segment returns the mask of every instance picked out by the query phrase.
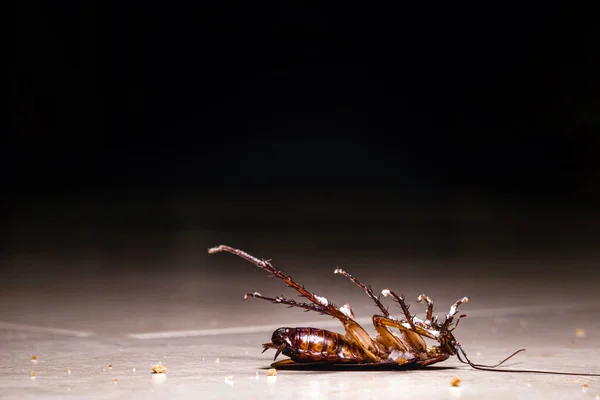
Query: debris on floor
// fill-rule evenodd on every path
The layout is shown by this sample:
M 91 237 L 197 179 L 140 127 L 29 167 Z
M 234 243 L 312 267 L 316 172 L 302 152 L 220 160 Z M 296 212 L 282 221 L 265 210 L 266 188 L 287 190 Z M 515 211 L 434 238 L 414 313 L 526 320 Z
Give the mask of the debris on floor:
M 166 372 L 166 367 L 161 363 L 159 363 L 154 365 L 153 364 L 152 369 L 153 373 L 157 374 L 161 374 Z
M 461 382 L 460 378 L 459 378 L 455 376 L 451 379 L 450 384 L 451 386 L 456 387 L 460 386 Z

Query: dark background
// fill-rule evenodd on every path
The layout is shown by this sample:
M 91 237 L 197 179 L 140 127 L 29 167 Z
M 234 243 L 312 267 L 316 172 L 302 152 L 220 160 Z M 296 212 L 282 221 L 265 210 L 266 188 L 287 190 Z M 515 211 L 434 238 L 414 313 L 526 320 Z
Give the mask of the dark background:
M 585 11 L 546 5 L 534 9 L 449 7 L 327 5 L 317 2 L 246 3 L 208 2 L 26 2 L 15 4 L 15 26 L 10 59 L 11 129 L 2 153 L 5 214 L 2 267 L 8 272 L 41 271 L 47 276 L 58 271 L 103 272 L 157 268 L 193 268 L 204 261 L 206 247 L 225 242 L 267 256 L 279 253 L 366 255 L 378 253 L 391 257 L 457 257 L 594 259 L 597 247 L 600 164 L 598 160 L 600 107 L 597 48 L 592 21 L 586 21 Z

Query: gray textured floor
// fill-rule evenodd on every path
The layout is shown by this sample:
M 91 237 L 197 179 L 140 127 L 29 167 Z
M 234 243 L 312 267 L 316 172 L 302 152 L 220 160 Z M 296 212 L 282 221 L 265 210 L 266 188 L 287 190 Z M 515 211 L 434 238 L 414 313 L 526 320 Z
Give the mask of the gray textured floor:
M 244 302 L 241 295 L 248 290 L 273 295 L 294 294 L 264 273 L 229 255 L 215 255 L 200 262 L 207 264 L 194 273 L 184 270 L 154 269 L 149 274 L 80 274 L 54 276 L 21 273 L 0 281 L 0 399 L 45 398 L 255 398 L 266 399 L 373 398 L 552 399 L 600 398 L 600 377 L 502 373 L 475 371 L 459 363 L 455 358 L 422 371 L 332 372 L 280 371 L 275 378 L 265 375 L 274 353 L 260 354 L 262 343 L 268 341 L 274 327 L 310 325 L 339 330 L 338 324 L 330 318 L 274 305 L 254 299 Z M 467 267 L 455 269 L 453 263 L 443 263 L 408 274 L 391 273 L 393 260 L 353 259 L 339 256 L 342 266 L 371 284 L 376 291 L 390 286 L 412 299 L 424 291 L 436 302 L 436 313 L 443 314 L 454 300 L 467 294 L 472 300 L 462 308 L 469 315 L 454 333 L 476 363 L 494 363 L 522 346 L 528 349 L 507 364 L 513 368 L 600 373 L 599 303 L 596 281 L 569 262 L 541 276 L 532 268 L 524 268 L 529 261 L 509 263 L 511 272 L 492 273 L 493 267 L 477 273 Z M 337 263 L 331 259 L 295 258 L 293 264 L 284 255 L 273 261 L 305 286 L 339 304 L 350 301 L 360 322 L 367 321 L 376 310 L 361 291 L 331 272 Z M 164 377 L 151 374 L 151 366 L 161 361 L 168 370 Z M 456 375 L 463 381 L 459 388 L 451 387 L 449 381 Z M 576 329 L 584 330 L 586 337 L 576 337 Z M 403 261 L 403 271 L 416 261 Z M 39 358 L 35 365 L 31 359 L 33 354 Z M 421 306 L 413 301 L 412 311 Z

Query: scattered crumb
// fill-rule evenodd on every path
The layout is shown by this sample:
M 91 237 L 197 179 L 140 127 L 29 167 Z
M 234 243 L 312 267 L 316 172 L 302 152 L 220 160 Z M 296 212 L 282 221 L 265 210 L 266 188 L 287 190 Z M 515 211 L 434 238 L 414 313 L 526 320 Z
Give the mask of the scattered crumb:
M 36 373 L 35 372 L 31 372 L 30 376 L 32 377 L 30 378 L 35 378 L 36 377 Z
M 259 379 L 259 373 L 260 372 L 256 371 L 255 379 Z
M 152 369 L 153 373 L 157 374 L 161 374 L 165 372 L 166 372 L 166 367 L 160 363 L 152 366 Z
M 38 357 L 37 355 L 33 355 L 31 358 L 32 361 L 37 361 Z
M 216 358 L 215 361 L 215 363 L 219 364 L 220 362 L 219 358 Z
M 69 368 L 67 368 L 67 372 L 70 376 L 71 374 L 71 369 Z
M 115 385 L 117 382 L 118 384 L 118 380 L 116 377 L 114 380 Z
M 113 367 L 112 364 L 108 364 L 108 368 L 110 371 Z
M 581 390 L 582 388 L 582 393 L 585 393 L 583 394 L 587 393 L 589 387 L 588 384 L 583 384 Z
M 132 371 L 135 372 L 136 372 L 136 368 L 133 368 Z
M 585 338 L 586 334 L 584 329 L 583 328 L 579 328 L 575 330 L 575 337 L 578 338 Z
M 106 370 L 106 368 L 103 368 L 103 372 L 107 371 Z
M 225 376 L 224 382 L 229 385 L 233 385 L 233 376 L 227 376 L 226 378 Z
M 481 356 L 482 354 L 482 353 L 478 351 L 477 353 L 476 351 L 476 355 L 478 356 Z
M 277 374 L 277 370 L 274 368 L 270 368 L 267 372 L 267 376 L 276 376 Z
M 165 355 L 164 358 L 165 359 L 168 357 Z
M 450 382 L 450 385 L 454 387 L 456 387 L 460 386 L 461 382 L 461 380 L 457 377 L 455 375 Z

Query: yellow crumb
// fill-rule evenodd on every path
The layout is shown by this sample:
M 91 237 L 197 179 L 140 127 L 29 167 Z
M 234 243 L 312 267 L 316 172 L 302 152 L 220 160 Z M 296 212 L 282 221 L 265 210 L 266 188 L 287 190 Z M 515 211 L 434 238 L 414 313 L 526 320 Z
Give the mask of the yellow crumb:
M 457 377 L 455 375 L 450 382 L 450 385 L 454 387 L 456 387 L 460 386 L 461 382 L 461 380 Z
M 113 365 L 112 364 L 108 364 L 108 369 L 112 369 L 113 367 Z
M 36 373 L 35 372 L 31 372 L 31 377 L 34 378 L 36 377 Z
M 588 384 L 583 384 L 581 389 L 584 394 L 588 392 L 588 388 L 589 388 Z
M 277 374 L 277 370 L 275 368 L 271 368 L 267 371 L 267 375 L 270 376 L 276 376 Z
M 584 329 L 583 328 L 579 328 L 575 330 L 575 334 L 576 338 L 585 338 L 586 334 Z
M 34 361 L 38 359 L 38 356 L 37 355 L 33 355 L 31 358 L 33 362 Z
M 152 369 L 153 373 L 160 374 L 166 372 L 166 367 L 160 363 L 152 366 Z

